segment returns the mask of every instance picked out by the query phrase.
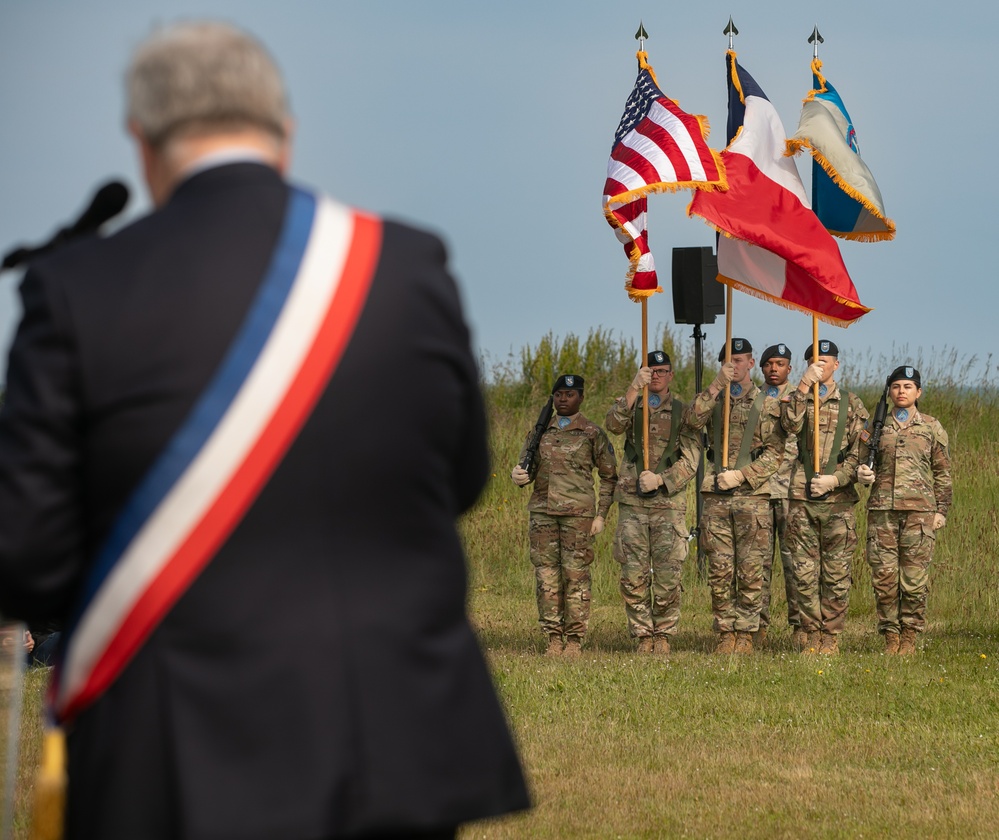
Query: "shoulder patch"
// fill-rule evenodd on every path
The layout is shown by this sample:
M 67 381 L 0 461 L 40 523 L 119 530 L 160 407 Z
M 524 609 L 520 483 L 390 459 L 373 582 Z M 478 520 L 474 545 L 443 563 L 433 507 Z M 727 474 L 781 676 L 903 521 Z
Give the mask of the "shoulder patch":
M 869 443 L 872 437 L 870 432 L 866 428 L 861 431 L 859 436 L 861 440 L 865 443 Z

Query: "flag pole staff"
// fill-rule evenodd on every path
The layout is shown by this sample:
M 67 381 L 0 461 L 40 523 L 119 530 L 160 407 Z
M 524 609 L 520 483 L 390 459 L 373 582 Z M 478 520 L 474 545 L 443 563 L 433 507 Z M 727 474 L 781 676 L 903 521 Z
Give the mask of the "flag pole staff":
M 648 394 L 648 385 L 644 385 L 642 391 L 643 408 L 642 415 L 643 464 L 645 472 L 649 470 L 649 436 L 650 416 Z M 648 330 L 647 297 L 641 297 L 641 346 L 640 367 L 646 366 L 648 357 Z M 644 53 L 644 40 L 649 37 L 640 18 L 640 26 L 634 37 L 639 41 L 639 51 Z
M 820 438 L 819 417 L 820 385 L 817 380 L 813 385 L 814 420 L 813 425 L 813 458 L 814 474 L 818 475 L 820 471 Z M 818 361 L 818 319 L 813 313 L 812 320 L 812 357 L 813 363 Z M 816 25 L 807 42 L 813 45 L 813 60 L 818 58 L 818 45 L 825 42 Z
M 729 430 L 730 422 L 731 389 L 730 385 L 725 387 L 723 409 L 722 445 L 721 460 L 722 469 L 728 469 Z M 731 285 L 726 284 L 726 330 L 724 363 L 728 365 L 731 361 L 732 317 L 732 305 L 733 295 Z M 731 14 L 729 21 L 722 33 L 728 35 L 729 42 L 728 49 L 731 53 L 734 49 L 734 36 L 738 34 L 738 30 L 735 26 Z

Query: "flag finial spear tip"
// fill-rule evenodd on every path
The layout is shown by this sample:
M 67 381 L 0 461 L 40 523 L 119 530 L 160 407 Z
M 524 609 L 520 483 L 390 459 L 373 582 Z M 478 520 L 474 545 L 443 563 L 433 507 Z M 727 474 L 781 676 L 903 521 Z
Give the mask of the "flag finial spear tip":
M 723 30 L 723 34 L 728 35 L 729 39 L 729 50 L 734 50 L 734 36 L 738 35 L 739 31 L 734 24 L 731 14 L 726 28 Z
M 820 43 L 824 43 L 824 39 L 821 35 L 816 24 L 813 29 L 813 32 L 808 39 L 808 43 L 813 45 L 813 58 L 817 58 L 818 46 Z
M 650 37 L 647 32 L 644 28 L 643 20 L 640 20 L 640 25 L 634 37 L 641 43 L 639 47 L 640 51 L 644 51 L 644 40 Z

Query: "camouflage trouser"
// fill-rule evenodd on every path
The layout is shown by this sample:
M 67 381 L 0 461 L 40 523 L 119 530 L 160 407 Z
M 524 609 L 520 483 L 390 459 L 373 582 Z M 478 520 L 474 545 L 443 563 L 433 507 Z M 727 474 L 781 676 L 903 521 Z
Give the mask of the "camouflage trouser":
M 933 526 L 934 512 L 897 511 L 891 510 L 868 510 L 867 559 L 871 572 L 876 604 L 879 632 L 900 632 L 901 628 L 908 627 L 920 632 L 924 629 L 928 586 L 928 573 L 935 541 Z
M 764 496 L 730 496 L 705 494 L 701 520 L 701 532 L 707 560 L 715 630 L 721 632 L 741 631 L 754 632 L 758 629 L 762 601 L 763 567 L 768 551 L 772 554 L 769 498 Z
M 591 581 L 590 566 L 593 560 L 592 539 L 589 534 L 593 517 L 553 516 L 533 511 L 530 515 L 529 534 L 530 556 L 535 569 L 536 596 L 541 630 L 546 634 L 585 635 L 589 618 Z
M 763 584 L 762 605 L 760 615 L 760 628 L 770 627 L 771 582 L 774 556 L 778 541 L 783 574 L 788 614 L 788 626 L 795 629 L 800 625 L 794 585 L 792 561 L 785 534 L 789 504 L 788 499 L 770 499 L 772 528 L 771 548 L 766 557 L 763 568 Z
M 844 628 L 849 599 L 852 555 L 857 543 L 854 504 L 791 500 L 786 531 L 787 539 L 792 558 L 801 629 L 809 632 L 819 630 L 832 634 L 841 634 Z
M 624 602 L 629 631 L 632 637 L 658 635 L 671 636 L 675 633 L 680 614 L 682 565 L 688 550 L 685 512 L 681 510 L 643 508 L 619 503 L 617 528 L 614 543 L 614 557 L 621 565 L 620 589 Z

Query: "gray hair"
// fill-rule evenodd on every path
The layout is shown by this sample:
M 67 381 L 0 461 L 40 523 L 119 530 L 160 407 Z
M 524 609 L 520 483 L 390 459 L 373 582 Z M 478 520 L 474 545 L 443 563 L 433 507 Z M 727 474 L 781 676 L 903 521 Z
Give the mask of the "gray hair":
M 285 139 L 289 114 L 286 95 L 280 73 L 270 55 L 255 38 L 229 24 L 210 22 L 193 22 L 174 25 L 155 33 L 136 50 L 126 75 L 127 115 L 152 145 L 161 146 L 174 136 L 183 133 L 206 133 L 249 128 L 263 129 L 280 140 Z

